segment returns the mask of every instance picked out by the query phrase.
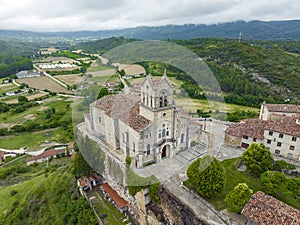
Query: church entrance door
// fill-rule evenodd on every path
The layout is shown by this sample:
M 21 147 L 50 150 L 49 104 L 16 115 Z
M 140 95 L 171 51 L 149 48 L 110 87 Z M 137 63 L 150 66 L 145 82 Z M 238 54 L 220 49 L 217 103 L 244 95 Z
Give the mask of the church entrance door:
M 162 150 L 162 158 L 164 158 L 169 157 L 170 145 L 165 145 Z

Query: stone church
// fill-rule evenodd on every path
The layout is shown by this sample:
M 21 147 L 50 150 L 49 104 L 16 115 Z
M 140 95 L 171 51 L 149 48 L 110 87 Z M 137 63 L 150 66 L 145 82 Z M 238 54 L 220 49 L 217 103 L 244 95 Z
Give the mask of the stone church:
M 131 157 L 132 166 L 140 168 L 148 164 L 162 162 L 165 158 L 174 157 L 178 152 L 191 146 L 191 143 L 197 141 L 200 135 L 201 129 L 200 125 L 192 122 L 190 118 L 185 115 L 180 107 L 177 107 L 173 98 L 173 88 L 165 72 L 162 77 L 155 78 L 150 75 L 146 76 L 144 83 L 140 86 L 138 94 L 126 94 L 122 93 L 105 96 L 91 104 L 89 114 L 85 116 L 85 127 L 88 132 L 99 139 L 109 147 L 121 161 L 125 162 L 125 158 Z

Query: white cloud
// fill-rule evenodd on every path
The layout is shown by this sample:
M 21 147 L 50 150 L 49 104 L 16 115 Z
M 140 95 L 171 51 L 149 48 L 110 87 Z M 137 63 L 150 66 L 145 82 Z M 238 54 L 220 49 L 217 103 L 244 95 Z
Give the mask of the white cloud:
M 45 31 L 89 30 L 108 29 L 131 27 L 145 25 L 164 25 L 169 24 L 204 23 L 208 24 L 240 20 L 272 20 L 295 19 L 299 18 L 300 5 L 297 0 L 279 0 L 275 1 L 267 0 L 213 0 L 209 1 L 205 0 L 102 0 L 87 0 L 83 1 L 75 0 L 30 0 L 14 1 L 0 0 L 0 29 L 15 29 Z

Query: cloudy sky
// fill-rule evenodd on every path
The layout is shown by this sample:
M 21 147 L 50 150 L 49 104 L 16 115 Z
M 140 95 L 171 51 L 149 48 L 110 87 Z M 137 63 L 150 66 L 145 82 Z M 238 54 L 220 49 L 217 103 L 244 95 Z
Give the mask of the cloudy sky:
M 251 20 L 262 20 L 266 21 L 275 20 L 279 20 L 300 19 L 300 7 L 299 0 L 138 0 L 43 0 L 0 0 L 0 29 L 12 29 L 42 31 L 60 31 L 93 30 L 123 28 L 141 26 L 152 26 L 172 24 L 185 24 L 189 23 L 202 24 L 210 24 L 240 20 L 250 21 Z

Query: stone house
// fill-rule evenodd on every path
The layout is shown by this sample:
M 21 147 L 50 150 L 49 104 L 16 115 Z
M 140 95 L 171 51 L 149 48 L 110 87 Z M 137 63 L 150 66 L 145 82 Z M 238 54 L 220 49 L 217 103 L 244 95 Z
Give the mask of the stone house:
M 226 130 L 224 140 L 226 143 L 237 147 L 248 148 L 249 145 L 254 142 L 260 143 L 264 143 L 271 152 L 272 154 L 281 156 L 289 159 L 300 160 L 300 114 L 296 114 L 298 106 L 289 106 L 277 104 L 272 105 L 266 104 L 262 106 L 260 119 L 247 119 L 235 124 L 230 125 Z M 291 111 L 287 111 L 288 108 Z
M 278 121 L 283 116 L 295 116 L 298 114 L 300 114 L 300 106 L 296 105 L 288 104 L 267 104 L 263 103 L 261 106 L 259 119 L 263 120 L 272 121 Z

